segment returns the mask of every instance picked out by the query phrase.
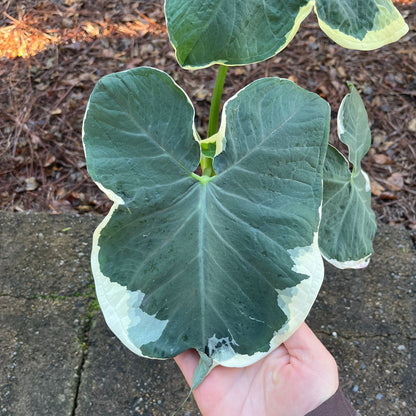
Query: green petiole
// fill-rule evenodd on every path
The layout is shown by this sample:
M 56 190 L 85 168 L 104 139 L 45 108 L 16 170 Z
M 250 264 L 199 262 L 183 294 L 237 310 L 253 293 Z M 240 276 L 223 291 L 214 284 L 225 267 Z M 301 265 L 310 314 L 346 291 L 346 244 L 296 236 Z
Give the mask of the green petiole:
M 218 132 L 219 114 L 222 93 L 224 85 L 226 75 L 228 67 L 224 65 L 220 65 L 218 69 L 217 75 L 212 98 L 210 112 L 208 130 L 208 137 L 210 137 Z M 215 175 L 213 168 L 213 159 L 202 155 L 201 164 L 202 174 L 210 177 Z

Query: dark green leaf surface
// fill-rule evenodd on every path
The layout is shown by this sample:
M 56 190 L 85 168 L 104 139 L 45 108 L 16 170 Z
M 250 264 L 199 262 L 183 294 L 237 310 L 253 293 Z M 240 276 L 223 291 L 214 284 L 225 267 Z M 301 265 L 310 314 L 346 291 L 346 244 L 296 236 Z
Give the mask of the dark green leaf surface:
M 203 67 L 215 63 L 223 63 L 229 65 L 238 65 L 265 60 L 284 48 L 293 36 L 290 35 L 312 8 L 312 4 L 305 10 L 308 0 L 253 0 L 249 1 L 227 0 L 167 0 L 165 6 L 166 19 L 171 42 L 175 48 L 178 61 L 183 67 Z
M 188 110 L 188 100 L 181 98 L 173 107 L 178 115 L 166 117 L 174 123 L 161 130 L 167 136 L 156 134 L 157 119 L 165 119 L 164 111 L 170 112 L 172 96 L 184 94 L 160 72 L 148 70 L 133 96 L 147 104 L 142 109 L 137 102 L 130 114 L 156 111 L 143 117 L 150 125 L 138 124 L 151 135 L 134 133 L 136 125 L 127 131 L 125 118 L 120 113 L 108 124 L 111 103 L 102 104 L 112 95 L 102 95 L 102 90 L 113 91 L 112 86 L 101 86 L 93 93 L 86 117 L 84 143 L 95 180 L 105 186 L 116 204 L 95 233 L 92 261 L 99 301 L 109 326 L 129 348 L 141 355 L 158 358 L 172 357 L 189 348 L 195 348 L 224 365 L 243 366 L 252 363 L 284 341 L 304 320 L 318 292 L 323 276 L 323 269 L 317 235 L 322 197 L 322 172 L 328 137 L 329 107 L 319 96 L 306 92 L 288 80 L 262 79 L 247 87 L 225 105 L 223 116 L 225 150 L 213 160 L 218 176 L 200 178 L 190 172 L 200 151 L 189 151 L 194 145 L 192 130 L 193 113 Z M 138 137 L 134 148 L 122 149 L 133 135 Z M 106 135 L 96 122 L 98 112 L 106 127 Z M 118 97 L 126 94 L 126 86 L 117 85 Z M 144 98 L 147 94 L 158 99 L 150 103 Z M 169 93 L 161 94 L 165 80 Z M 161 144 L 148 147 L 148 140 Z M 174 126 L 189 126 L 184 131 Z
M 194 108 L 184 93 L 167 74 L 152 68 L 143 67 L 106 76 L 98 82 L 89 101 L 84 126 L 84 145 L 89 173 L 94 181 L 100 182 L 100 186 L 109 189 L 125 201 L 133 201 L 142 199 L 157 202 L 160 188 L 170 189 L 172 181 L 189 178 L 189 174 L 198 166 L 200 155 L 200 146 L 195 139 L 193 119 L 194 115 Z M 122 170 L 123 175 L 118 174 Z
M 364 39 L 367 32 L 373 29 L 375 20 L 378 10 L 376 3 L 372 0 L 364 2 L 356 0 L 318 0 L 316 4 L 316 8 L 318 16 L 321 20 L 327 23 L 331 28 L 336 29 L 347 35 L 355 37 L 360 40 Z

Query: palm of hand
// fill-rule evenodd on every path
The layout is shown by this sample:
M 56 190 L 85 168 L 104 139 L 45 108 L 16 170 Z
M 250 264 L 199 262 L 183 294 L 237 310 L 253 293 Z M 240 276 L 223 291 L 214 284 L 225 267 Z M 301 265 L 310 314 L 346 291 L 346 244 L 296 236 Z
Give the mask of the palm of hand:
M 194 392 L 194 396 L 203 416 L 281 416 L 302 416 L 314 409 L 334 394 L 338 387 L 338 374 L 336 364 L 333 358 L 309 328 L 304 323 L 287 341 L 263 359 L 248 367 L 240 368 L 228 368 L 220 366 L 213 369 L 203 382 Z M 175 359 L 190 384 L 193 373 L 198 363 L 199 357 L 195 351 L 188 350 Z

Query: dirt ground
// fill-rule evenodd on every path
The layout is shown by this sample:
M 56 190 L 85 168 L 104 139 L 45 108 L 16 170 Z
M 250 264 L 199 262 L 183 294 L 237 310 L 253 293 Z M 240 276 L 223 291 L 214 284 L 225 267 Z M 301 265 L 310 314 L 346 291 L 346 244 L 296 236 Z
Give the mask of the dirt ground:
M 217 69 L 211 68 L 192 72 L 181 69 L 176 62 L 173 49 L 169 43 L 164 20 L 162 0 L 142 1 L 124 0 L 115 2 L 71 0 L 56 0 L 49 2 L 30 0 L 0 0 L 0 92 L 0 209 L 11 211 L 43 211 L 58 213 L 69 211 L 107 213 L 110 203 L 89 178 L 86 168 L 81 139 L 82 120 L 90 93 L 99 78 L 109 73 L 139 66 L 152 66 L 166 71 L 182 86 L 191 98 L 197 110 L 196 125 L 202 137 L 206 137 L 210 99 Z M 336 141 L 336 114 L 342 99 L 348 91 L 346 81 L 352 81 L 358 89 L 366 104 L 373 136 L 373 145 L 363 164 L 372 179 L 373 207 L 380 221 L 391 224 L 401 224 L 416 230 L 416 2 L 397 3 L 410 28 L 409 33 L 398 42 L 375 51 L 365 52 L 346 50 L 333 43 L 317 26 L 315 16 L 310 16 L 302 25 L 294 39 L 283 52 L 263 63 L 230 69 L 226 80 L 224 100 L 255 79 L 267 76 L 288 77 L 299 85 L 322 96 L 331 104 L 333 118 L 331 140 Z

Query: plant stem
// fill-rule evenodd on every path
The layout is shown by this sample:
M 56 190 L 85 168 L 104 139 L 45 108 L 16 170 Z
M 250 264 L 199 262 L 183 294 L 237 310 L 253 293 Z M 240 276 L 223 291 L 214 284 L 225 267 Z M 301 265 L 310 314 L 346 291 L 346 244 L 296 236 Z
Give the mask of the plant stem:
M 209 118 L 208 133 L 208 137 L 210 137 L 218 132 L 219 113 L 223 88 L 228 67 L 221 64 L 218 69 L 217 75 L 212 98 Z M 213 169 L 213 159 L 208 157 L 202 156 L 201 160 L 201 164 L 202 174 L 210 177 L 216 174 Z
M 202 176 L 208 176 L 210 177 L 215 175 L 215 173 L 213 169 L 213 159 L 202 155 L 200 164 L 202 173 Z
M 209 118 L 208 133 L 208 137 L 212 136 L 218 132 L 219 112 L 221 101 L 222 92 L 228 67 L 224 65 L 220 65 L 218 69 L 216 80 L 215 84 L 212 98 Z

